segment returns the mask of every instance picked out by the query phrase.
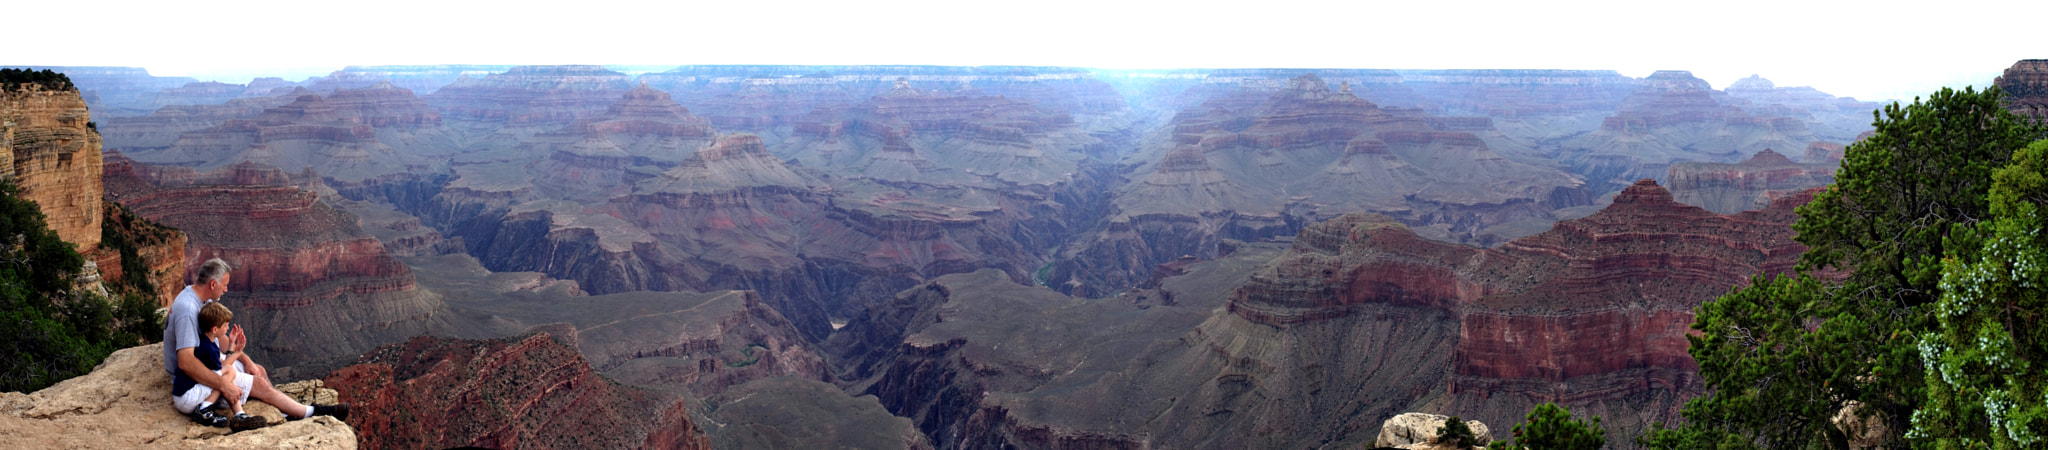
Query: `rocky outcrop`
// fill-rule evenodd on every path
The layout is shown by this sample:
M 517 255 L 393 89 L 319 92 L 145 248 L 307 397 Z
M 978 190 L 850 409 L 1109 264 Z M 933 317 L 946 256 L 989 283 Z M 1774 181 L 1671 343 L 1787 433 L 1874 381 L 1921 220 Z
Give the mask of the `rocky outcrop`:
M 74 244 L 82 254 L 98 249 L 103 217 L 100 182 L 102 138 L 89 124 L 91 118 L 87 105 L 77 90 L 51 90 L 39 85 L 30 84 L 0 92 L 0 169 L 0 177 L 11 178 L 21 189 L 22 196 L 40 205 L 50 228 L 63 240 Z
M 1995 79 L 1994 84 L 2006 93 L 2006 107 L 2017 114 L 2030 117 L 2038 121 L 2048 122 L 2048 59 L 2030 59 L 2019 61 L 2004 71 L 2002 75 Z
M 33 393 L 0 393 L 0 446 L 18 449 L 64 448 L 169 448 L 214 449 L 249 448 L 356 449 L 358 436 L 351 426 L 329 417 L 287 422 L 275 408 L 257 401 L 248 402 L 247 412 L 268 418 L 274 426 L 231 434 L 229 429 L 199 426 L 172 408 L 169 394 L 172 382 L 162 369 L 160 343 L 116 351 L 91 372 Z
M 1374 442 L 1374 447 L 1415 448 L 1435 443 L 1437 437 L 1449 416 L 1423 413 L 1406 413 L 1389 419 L 1382 425 L 1380 433 Z M 1494 439 L 1485 423 L 1473 420 L 1464 420 L 1481 447 L 1489 446 Z
M 184 168 L 162 168 L 115 158 L 108 160 L 104 183 L 110 196 L 138 216 L 185 231 L 188 240 L 184 266 L 193 267 L 210 258 L 223 258 L 234 266 L 226 301 L 252 336 L 251 354 L 272 367 L 274 376 L 290 380 L 294 365 L 309 373 L 319 374 L 377 345 L 441 327 L 446 319 L 437 295 L 416 288 L 411 270 L 387 253 L 380 242 L 360 229 L 354 218 L 325 204 L 318 195 L 299 186 L 317 181 L 306 174 L 296 179 L 275 168 L 245 163 L 203 173 Z
M 673 395 L 622 386 L 602 377 L 573 349 L 543 332 L 525 336 L 483 341 L 422 337 L 382 347 L 323 379 L 326 384 L 341 392 L 340 399 L 354 406 L 349 425 L 362 430 L 360 444 L 364 448 L 464 447 L 519 448 L 709 448 L 710 444 L 681 401 Z
M 1743 162 L 1732 164 L 1697 162 L 1683 162 L 1672 165 L 1666 183 L 1676 200 L 1682 203 L 1701 207 L 1719 214 L 1730 214 L 1765 208 L 1776 200 L 1810 188 L 1827 185 L 1833 182 L 1837 164 L 1833 159 L 1823 159 L 1824 163 L 1797 163 L 1771 149 L 1764 149 Z M 1809 158 L 1830 156 L 1830 148 L 1817 141 L 1809 150 Z M 1832 147 L 1838 150 L 1841 146 L 1837 144 Z

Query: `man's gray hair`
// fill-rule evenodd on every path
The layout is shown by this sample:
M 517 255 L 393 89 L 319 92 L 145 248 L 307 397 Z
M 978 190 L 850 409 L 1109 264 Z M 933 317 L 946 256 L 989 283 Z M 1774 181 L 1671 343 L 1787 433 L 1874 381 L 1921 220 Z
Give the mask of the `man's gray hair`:
M 231 270 L 231 266 L 224 260 L 217 258 L 213 258 L 204 262 L 200 267 L 196 275 L 194 284 L 199 285 L 208 283 L 227 275 Z

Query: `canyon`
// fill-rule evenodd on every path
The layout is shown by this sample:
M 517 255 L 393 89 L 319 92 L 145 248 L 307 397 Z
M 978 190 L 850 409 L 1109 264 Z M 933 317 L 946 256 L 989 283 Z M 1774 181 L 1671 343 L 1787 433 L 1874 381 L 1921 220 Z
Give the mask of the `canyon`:
M 355 66 L 296 83 L 261 78 L 241 85 L 165 79 L 130 70 L 78 69 L 80 90 L 48 110 L 34 155 L 90 152 L 100 165 L 33 163 L 79 173 L 25 177 L 95 187 L 92 221 L 162 223 L 138 257 L 159 291 L 175 293 L 187 267 L 217 256 L 236 266 L 226 301 L 256 339 L 250 351 L 281 379 L 321 379 L 365 411 L 349 421 L 367 448 L 428 445 L 742 447 L 1029 448 L 1270 447 L 1370 445 L 1387 419 L 1406 412 L 1456 414 L 1507 429 L 1535 404 L 1552 401 L 1608 418 L 1609 436 L 1632 436 L 1655 422 L 1675 422 L 1679 405 L 1703 388 L 1684 343 L 1692 308 L 1759 274 L 1784 273 L 1802 249 L 1789 240 L 1794 208 L 1824 184 L 1876 105 L 1752 77 L 1719 90 L 1681 70 L 1634 78 L 1604 70 L 1101 70 L 1047 67 L 699 66 L 638 70 L 615 66 Z M 119 112 L 87 127 L 84 108 L 104 103 Z

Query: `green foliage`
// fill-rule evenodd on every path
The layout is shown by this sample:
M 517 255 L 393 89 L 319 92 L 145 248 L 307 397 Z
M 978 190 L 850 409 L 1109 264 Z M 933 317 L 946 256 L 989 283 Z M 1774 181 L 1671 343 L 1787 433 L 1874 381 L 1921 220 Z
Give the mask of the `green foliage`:
M 47 226 L 43 214 L 34 202 L 21 198 L 19 188 L 10 181 L 0 180 L 0 237 L 6 244 L 0 246 L 0 356 L 0 387 L 0 391 L 33 391 L 88 371 L 114 350 L 161 339 L 161 320 L 155 315 L 155 302 L 141 296 L 125 296 L 112 301 L 97 296 L 73 292 L 72 284 L 83 261 L 70 244 L 61 240 Z
M 27 85 L 36 85 L 45 90 L 76 90 L 68 76 L 48 69 L 43 70 L 0 68 L 0 92 L 24 90 Z
M 1436 442 L 1451 445 L 1457 448 L 1464 449 L 1487 444 L 1486 442 L 1480 442 L 1468 425 L 1457 416 L 1450 416 L 1439 430 Z
M 1657 427 L 1637 441 L 1655 448 L 1846 447 L 1852 438 L 1831 421 L 1845 407 L 1855 403 L 1858 420 L 1875 420 L 1894 432 L 1885 445 L 1902 445 L 1898 431 L 1909 429 L 1912 415 L 1930 397 L 1918 337 L 1939 325 L 1930 314 L 1942 296 L 1942 256 L 1958 246 L 1975 247 L 1950 237 L 1988 217 L 1992 172 L 2006 164 L 2013 152 L 2042 135 L 2042 130 L 2002 108 L 2000 90 L 1945 89 L 1910 105 L 1889 105 L 1876 117 L 1875 136 L 1849 146 L 1834 184 L 1798 209 L 1797 240 L 1810 249 L 1801 256 L 1796 275 L 1754 279 L 1752 284 L 1698 307 L 1690 349 L 1710 392 L 1686 403 L 1682 429 Z
M 2048 139 L 2016 152 L 2011 163 L 1992 175 L 1993 184 L 1988 195 L 1989 219 L 1955 235 L 1948 257 L 1942 261 L 1941 298 L 1934 308 L 1937 327 L 1919 335 L 1918 348 L 1926 369 L 1927 402 L 1913 414 L 1909 437 L 1932 439 L 1944 448 L 2034 448 L 2048 445 L 2048 359 L 2048 329 L 2041 326 L 2048 309 L 2048 239 L 2041 236 L 2043 206 L 2048 197 Z
M 1494 450 L 1597 450 L 1606 445 L 1606 434 L 1599 417 L 1592 417 L 1590 422 L 1574 420 L 1569 410 L 1553 403 L 1546 403 L 1538 406 L 1528 413 L 1523 424 L 1516 425 L 1513 429 L 1514 442 L 1488 447 Z

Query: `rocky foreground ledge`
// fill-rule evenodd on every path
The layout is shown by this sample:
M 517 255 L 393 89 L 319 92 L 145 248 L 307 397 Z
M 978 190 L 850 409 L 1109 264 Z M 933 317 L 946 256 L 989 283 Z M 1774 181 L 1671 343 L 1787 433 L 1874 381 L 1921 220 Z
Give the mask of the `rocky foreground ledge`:
M 116 351 L 90 373 L 29 394 L 16 392 L 0 393 L 0 448 L 16 449 L 73 448 L 170 448 L 193 449 L 237 448 L 318 449 L 357 449 L 357 438 L 350 426 L 329 416 L 285 423 L 282 413 L 266 404 L 252 401 L 246 411 L 269 418 L 274 426 L 229 435 L 229 429 L 199 426 L 173 409 L 169 401 L 170 379 L 162 372 L 161 343 Z M 280 388 L 291 392 L 290 385 Z

